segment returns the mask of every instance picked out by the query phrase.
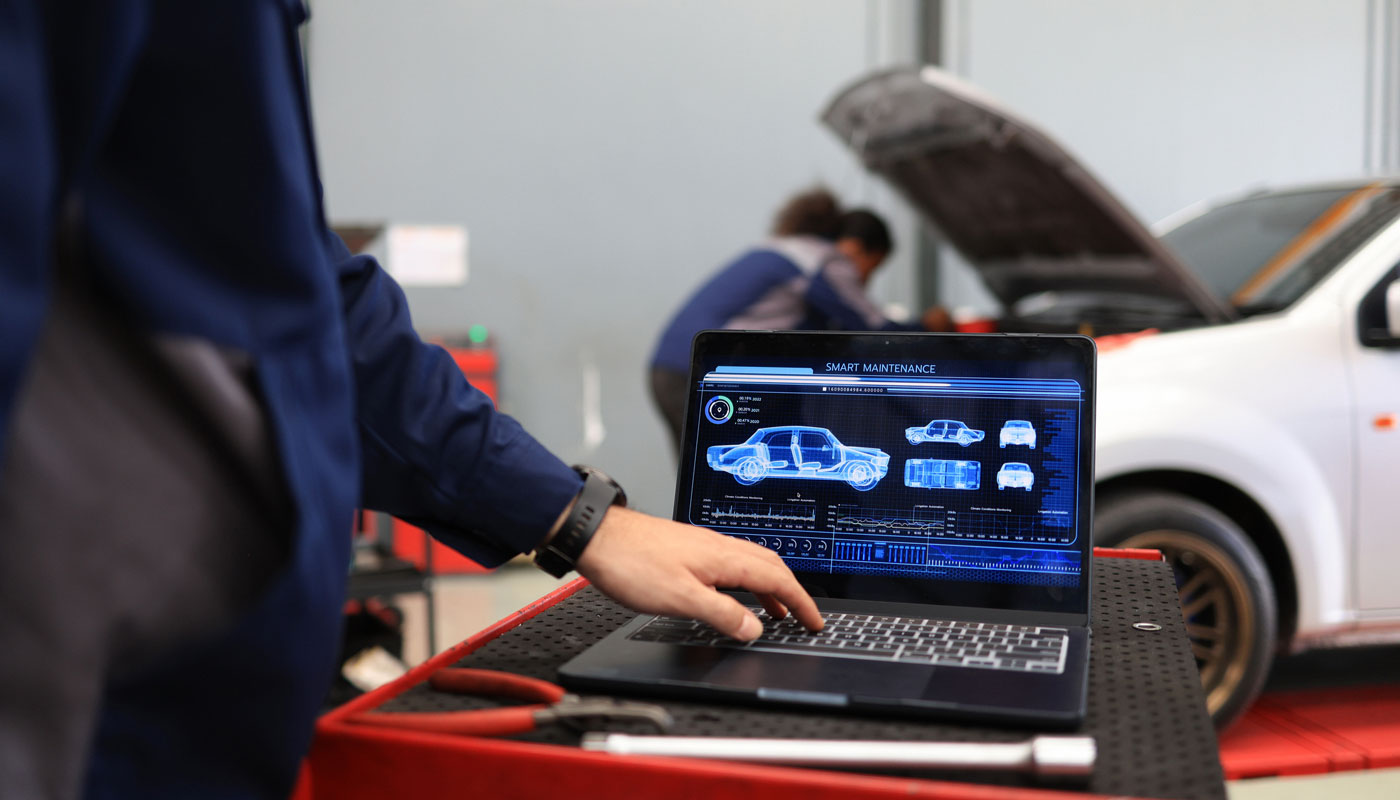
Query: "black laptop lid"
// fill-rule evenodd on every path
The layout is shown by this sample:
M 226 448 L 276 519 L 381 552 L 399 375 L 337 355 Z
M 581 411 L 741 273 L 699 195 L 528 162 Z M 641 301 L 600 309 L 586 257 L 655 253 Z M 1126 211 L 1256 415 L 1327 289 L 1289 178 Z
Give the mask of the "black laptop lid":
M 696 335 L 674 518 L 758 543 L 779 553 L 814 595 L 866 600 L 1087 614 L 1091 542 L 1095 349 L 1091 339 L 1073 336 L 707 331 Z

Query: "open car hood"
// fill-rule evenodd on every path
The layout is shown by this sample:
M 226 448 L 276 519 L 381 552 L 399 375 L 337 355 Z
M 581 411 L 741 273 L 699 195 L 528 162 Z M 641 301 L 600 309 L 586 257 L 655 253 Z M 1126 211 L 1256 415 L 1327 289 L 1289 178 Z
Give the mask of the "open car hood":
M 871 74 L 842 91 L 823 113 L 822 120 L 872 170 L 894 186 L 980 272 L 987 287 L 1009 309 L 1021 298 L 1041 292 L 1132 294 L 1180 302 L 1185 312 L 1214 323 L 1236 318 L 1233 309 L 1214 294 L 1169 251 L 1111 193 L 1057 143 L 969 85 L 934 67 L 903 67 Z

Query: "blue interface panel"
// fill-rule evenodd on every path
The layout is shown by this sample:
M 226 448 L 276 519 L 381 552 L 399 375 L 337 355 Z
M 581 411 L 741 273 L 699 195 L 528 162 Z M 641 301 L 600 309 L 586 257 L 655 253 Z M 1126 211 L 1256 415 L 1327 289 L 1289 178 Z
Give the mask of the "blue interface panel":
M 1078 525 L 1079 443 L 1083 392 L 1074 379 L 911 377 L 854 373 L 828 374 L 808 368 L 720 367 L 702 377 L 695 406 L 699 433 L 689 501 L 689 521 L 758 543 L 779 553 L 794 571 L 875 575 L 1046 586 L 1079 586 L 1084 548 Z

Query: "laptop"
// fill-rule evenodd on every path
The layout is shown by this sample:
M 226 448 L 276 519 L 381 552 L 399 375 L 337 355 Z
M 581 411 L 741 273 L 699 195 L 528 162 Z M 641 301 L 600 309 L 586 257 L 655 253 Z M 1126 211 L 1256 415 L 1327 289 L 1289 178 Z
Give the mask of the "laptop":
M 756 642 L 738 643 L 693 620 L 640 615 L 564 665 L 559 679 L 570 688 L 1025 724 L 1048 728 L 1072 728 L 1084 719 L 1088 665 L 1096 346 L 1083 336 L 707 331 L 694 339 L 687 417 L 678 474 L 674 518 L 752 542 L 778 552 L 815 599 L 827 625 L 814 635 L 792 621 L 771 619 L 751 594 L 733 594 L 760 615 L 766 629 Z

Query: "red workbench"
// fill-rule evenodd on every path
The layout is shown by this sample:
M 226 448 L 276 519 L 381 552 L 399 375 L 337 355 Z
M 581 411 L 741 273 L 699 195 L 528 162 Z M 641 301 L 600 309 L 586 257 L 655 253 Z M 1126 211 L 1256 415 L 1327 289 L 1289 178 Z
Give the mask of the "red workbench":
M 871 774 L 647 757 L 624 757 L 581 751 L 575 734 L 557 729 L 499 739 L 473 738 L 381 728 L 347 722 L 347 715 L 370 710 L 403 711 L 482 707 L 491 702 L 434 693 L 423 683 L 435 669 L 459 663 L 552 679 L 558 665 L 631 616 L 581 581 L 572 582 L 418 667 L 399 680 L 325 715 L 319 723 L 300 797 L 342 800 L 361 798 L 537 797 L 565 793 L 571 797 L 704 797 L 820 800 L 919 796 L 968 799 L 1116 796 L 1225 798 L 1215 741 L 1182 623 L 1169 568 L 1152 552 L 1099 552 L 1094 571 L 1094 638 L 1091 653 L 1089 715 L 1082 730 L 1099 741 L 1100 762 L 1092 783 L 1041 789 L 1013 776 L 992 777 L 1003 785 L 980 785 L 910 773 Z M 812 731 L 836 738 L 907 738 L 1007 741 L 1023 738 L 1028 732 L 917 720 L 886 720 L 804 711 L 762 709 L 663 701 L 680 723 L 712 733 L 755 736 L 764 723 L 803 739 Z M 1142 633 L 1130 625 L 1145 619 L 1164 625 L 1160 634 Z M 958 781 L 982 776 L 956 775 Z

